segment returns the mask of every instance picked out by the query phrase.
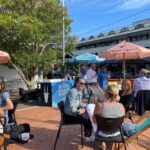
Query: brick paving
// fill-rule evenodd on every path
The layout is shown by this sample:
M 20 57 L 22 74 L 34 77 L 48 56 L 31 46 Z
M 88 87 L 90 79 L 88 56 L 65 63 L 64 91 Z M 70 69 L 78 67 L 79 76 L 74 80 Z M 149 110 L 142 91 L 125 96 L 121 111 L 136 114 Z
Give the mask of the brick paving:
M 34 136 L 34 139 L 25 144 L 13 144 L 8 146 L 8 150 L 53 150 L 53 148 L 58 128 L 59 125 L 60 115 L 59 111 L 50 107 L 37 107 L 29 108 L 28 110 L 27 106 L 25 109 L 16 111 L 16 115 L 18 124 L 23 123 L 29 123 L 31 127 L 31 134 L 35 135 Z M 65 126 L 63 127 L 58 140 L 56 150 L 89 150 L 93 150 L 93 142 L 84 142 L 84 147 L 83 149 L 81 148 L 80 137 L 80 128 L 79 124 L 74 126 Z M 144 134 L 144 138 L 139 137 L 139 140 L 145 143 L 145 145 L 150 146 L 150 139 L 149 141 L 150 135 L 150 129 L 148 129 Z M 127 149 L 130 150 L 147 150 L 147 149 L 139 145 L 135 142 L 132 142 L 130 148 Z M 137 119 L 136 116 L 135 119 Z M 23 107 L 18 107 L 21 108 Z

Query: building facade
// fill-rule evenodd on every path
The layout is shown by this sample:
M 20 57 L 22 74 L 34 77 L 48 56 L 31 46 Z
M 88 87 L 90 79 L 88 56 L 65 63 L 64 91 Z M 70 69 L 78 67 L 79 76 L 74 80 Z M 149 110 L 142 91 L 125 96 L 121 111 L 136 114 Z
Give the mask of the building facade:
M 99 34 L 95 36 L 91 36 L 87 38 L 81 38 L 81 40 L 77 43 L 76 50 L 72 53 L 75 55 L 79 55 L 86 52 L 89 52 L 97 55 L 106 50 L 119 43 L 120 42 L 125 40 L 126 41 L 131 42 L 135 44 L 140 45 L 142 46 L 150 49 L 150 18 L 148 19 L 142 20 L 134 22 L 133 22 L 131 26 L 126 26 L 122 28 L 116 30 L 112 30 L 108 32 L 102 33 Z

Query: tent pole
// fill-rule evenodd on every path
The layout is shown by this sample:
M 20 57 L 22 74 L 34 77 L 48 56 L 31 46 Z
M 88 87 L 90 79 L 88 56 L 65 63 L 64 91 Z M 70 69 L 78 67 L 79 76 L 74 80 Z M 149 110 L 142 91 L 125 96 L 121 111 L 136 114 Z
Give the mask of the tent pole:
M 125 61 L 125 53 L 123 53 L 123 68 L 124 80 L 126 75 L 126 71 L 125 64 L 126 66 Z

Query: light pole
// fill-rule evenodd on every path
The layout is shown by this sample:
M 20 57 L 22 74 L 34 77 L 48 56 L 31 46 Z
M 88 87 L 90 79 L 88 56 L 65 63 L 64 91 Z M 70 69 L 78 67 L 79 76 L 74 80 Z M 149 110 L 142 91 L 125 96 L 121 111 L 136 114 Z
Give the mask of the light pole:
M 65 64 L 65 26 L 64 19 L 65 21 L 64 14 L 64 8 L 63 11 L 63 43 L 62 47 L 63 55 L 63 64 Z M 63 9 L 65 5 L 64 6 L 64 1 L 66 0 L 63 0 Z
M 64 19 L 65 21 L 64 14 L 65 0 L 62 0 L 63 12 L 63 24 L 62 31 L 63 29 L 62 34 L 62 50 L 63 62 L 63 66 L 65 63 L 65 26 Z M 60 0 L 57 0 L 58 3 L 60 3 Z

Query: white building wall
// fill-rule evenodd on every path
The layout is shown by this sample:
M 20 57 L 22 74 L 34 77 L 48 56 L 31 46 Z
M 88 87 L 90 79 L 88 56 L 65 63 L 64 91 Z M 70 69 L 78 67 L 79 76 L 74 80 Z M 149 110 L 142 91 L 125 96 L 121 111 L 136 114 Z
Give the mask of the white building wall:
M 4 65 L 0 65 L 0 77 L 4 79 L 6 84 L 6 88 L 9 89 L 14 89 L 23 88 L 27 89 L 26 85 L 22 80 L 20 76 L 14 69 L 11 69 Z
M 95 54 L 93 53 L 98 53 L 98 54 L 114 46 L 115 45 L 109 45 L 111 46 L 106 46 L 93 48 L 78 50 L 74 51 L 73 53 L 75 56 L 78 55 L 88 52 L 91 53 Z M 150 40 L 143 40 L 139 41 L 133 42 L 132 43 L 145 47 L 150 47 Z

